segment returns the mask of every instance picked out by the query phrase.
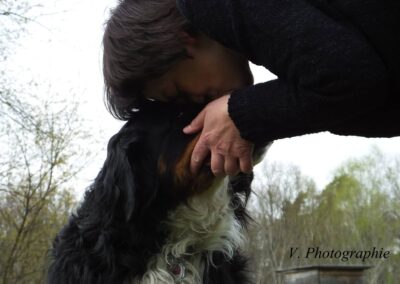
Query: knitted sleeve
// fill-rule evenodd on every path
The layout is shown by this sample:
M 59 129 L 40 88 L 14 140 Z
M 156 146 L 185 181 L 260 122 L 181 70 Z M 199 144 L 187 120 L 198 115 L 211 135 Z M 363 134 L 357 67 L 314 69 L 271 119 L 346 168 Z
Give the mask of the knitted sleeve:
M 229 103 L 229 113 L 244 139 L 257 143 L 264 143 L 271 140 L 327 130 L 383 105 L 388 94 L 387 72 L 382 61 L 374 49 L 357 29 L 345 21 L 341 21 L 330 16 L 305 0 L 177 0 L 177 4 L 183 15 L 202 31 L 223 44 L 244 54 L 255 64 L 262 65 L 277 75 L 278 79 L 258 84 L 233 91 Z

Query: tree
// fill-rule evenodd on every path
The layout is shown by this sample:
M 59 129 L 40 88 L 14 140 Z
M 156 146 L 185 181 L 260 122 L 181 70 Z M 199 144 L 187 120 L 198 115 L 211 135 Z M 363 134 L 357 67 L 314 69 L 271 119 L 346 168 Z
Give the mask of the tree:
M 48 252 L 55 235 L 66 221 L 76 203 L 72 187 L 74 178 L 91 157 L 85 141 L 91 137 L 83 126 L 83 122 L 78 113 L 78 104 L 73 100 L 59 100 L 56 93 L 44 99 L 40 97 L 40 93 L 53 93 L 50 87 L 46 90 L 42 87 L 45 83 L 32 82 L 27 86 L 17 86 L 14 78 L 9 77 L 4 64 L 0 65 L 0 134 L 0 283 L 43 283 L 46 273 L 48 258 Z M 2 27 L 0 34 L 0 64 L 5 62 L 18 38 L 22 35 L 27 22 L 36 20 L 32 11 L 41 5 L 32 1 L 23 1 L 0 0 L 0 23 Z M 70 92 L 67 97 L 72 97 Z
M 17 1 L 7 0 L 0 0 L 0 26 L 2 27 L 0 31 L 0 62 L 4 62 L 7 58 L 17 40 L 25 30 L 26 24 L 29 22 L 35 22 L 40 24 L 37 19 L 40 15 L 39 12 L 42 7 L 41 0 L 21 0 Z
M 308 213 L 309 207 L 314 207 L 311 201 L 315 190 L 315 185 L 313 181 L 301 174 L 299 168 L 275 163 L 273 164 L 263 164 L 262 172 L 264 177 L 256 180 L 253 184 L 254 197 L 250 200 L 251 206 L 251 216 L 255 219 L 249 231 L 249 238 L 248 247 L 249 253 L 252 257 L 254 270 L 258 272 L 257 276 L 256 283 L 274 283 L 278 284 L 282 281 L 276 273 L 277 270 L 290 264 L 298 264 L 296 259 L 290 259 L 288 253 L 291 247 L 295 247 L 302 246 L 310 237 L 309 233 L 303 228 L 310 227 L 309 221 L 305 218 L 297 218 L 303 211 Z
M 368 156 L 347 161 L 337 169 L 331 182 L 322 191 L 317 192 L 312 181 L 304 177 L 298 169 L 283 165 L 268 165 L 263 171 L 263 178 L 253 184 L 256 194 L 252 204 L 252 214 L 256 224 L 250 231 L 249 253 L 255 261 L 255 268 L 259 272 L 257 283 L 282 283 L 275 271 L 279 268 L 285 268 L 316 264 L 338 264 L 342 265 L 359 264 L 368 264 L 374 266 L 367 274 L 368 283 L 394 283 L 400 276 L 400 206 L 398 197 L 399 187 L 400 157 L 390 157 L 384 155 L 375 147 Z M 370 250 L 375 246 L 378 250 L 382 248 L 390 252 L 390 258 L 370 258 L 364 261 L 358 258 L 345 259 L 332 257 L 305 257 L 305 250 L 318 247 L 322 250 L 332 250 L 339 251 L 354 250 L 359 251 Z M 299 249 L 299 255 L 294 254 L 295 247 Z
M 89 136 L 82 129 L 80 118 L 77 115 L 77 105 L 68 106 L 63 102 L 34 102 L 32 94 L 29 103 L 24 103 L 12 94 L 0 97 L 0 115 L 3 127 L 0 144 L 9 146 L 2 148 L 0 163 L 1 170 L 0 179 L 0 224 L 2 233 L 0 237 L 0 247 L 2 254 L 0 261 L 0 274 L 2 283 L 36 283 L 41 283 L 45 274 L 46 261 L 48 261 L 47 252 L 55 235 L 66 221 L 68 216 L 76 203 L 71 188 L 71 181 L 82 168 L 89 157 L 89 152 L 81 147 L 80 143 Z
M 390 279 L 397 279 L 400 275 L 399 251 L 400 229 L 400 205 L 399 200 L 395 199 L 399 185 L 400 157 L 384 155 L 379 149 L 373 148 L 370 154 L 362 158 L 350 160 L 338 169 L 333 180 L 325 189 L 321 196 L 325 195 L 330 192 L 335 194 L 334 200 L 335 206 L 342 216 L 340 226 L 335 229 L 336 235 L 347 236 L 335 245 L 340 248 L 347 246 L 356 249 L 368 249 L 374 247 L 383 248 L 391 252 L 391 257 L 387 259 L 370 259 L 365 263 L 375 266 L 368 274 L 370 283 L 390 283 Z M 325 209 L 319 208 L 320 213 Z M 361 263 L 358 259 L 355 263 Z

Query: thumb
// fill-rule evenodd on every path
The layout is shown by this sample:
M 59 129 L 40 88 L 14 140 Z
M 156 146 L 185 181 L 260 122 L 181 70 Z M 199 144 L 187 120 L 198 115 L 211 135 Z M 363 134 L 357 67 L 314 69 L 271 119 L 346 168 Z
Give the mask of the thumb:
M 192 120 L 192 122 L 183 129 L 183 132 L 186 134 L 193 134 L 199 131 L 203 128 L 205 115 L 206 112 L 204 108 L 196 117 L 196 118 Z

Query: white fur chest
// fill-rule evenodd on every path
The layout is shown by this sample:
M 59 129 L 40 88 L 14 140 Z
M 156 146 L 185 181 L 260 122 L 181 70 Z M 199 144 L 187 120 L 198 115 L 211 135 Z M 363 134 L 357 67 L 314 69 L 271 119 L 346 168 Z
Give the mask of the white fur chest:
M 234 252 L 243 242 L 243 237 L 241 225 L 235 217 L 234 210 L 230 204 L 231 198 L 226 182 L 214 182 L 214 186 L 200 194 L 192 196 L 188 199 L 187 204 L 181 204 L 169 214 L 166 223 L 169 229 L 169 234 L 167 238 L 166 243 L 162 248 L 161 253 L 151 258 L 147 265 L 148 269 L 141 280 L 135 279 L 134 283 L 150 284 L 165 283 L 186 283 L 191 284 L 202 283 L 202 277 L 204 266 L 204 255 L 206 255 L 206 261 L 213 263 L 211 257 L 212 252 L 218 251 L 223 252 L 227 259 L 232 258 Z

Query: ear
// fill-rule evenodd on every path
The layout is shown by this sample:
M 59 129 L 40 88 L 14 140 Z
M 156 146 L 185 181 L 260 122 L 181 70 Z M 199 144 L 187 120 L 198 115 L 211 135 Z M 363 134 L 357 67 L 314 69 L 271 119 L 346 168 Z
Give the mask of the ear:
M 112 210 L 107 214 L 111 214 L 116 210 L 123 210 L 126 221 L 129 221 L 132 217 L 136 205 L 135 198 L 138 185 L 137 184 L 135 168 L 129 161 L 128 156 L 136 146 L 138 143 L 136 133 L 130 133 L 133 135 L 127 135 L 127 130 L 124 129 L 111 138 L 108 145 L 107 154 L 107 158 L 101 171 L 95 181 L 94 186 L 96 192 L 95 194 L 98 204 L 102 204 L 106 211 Z
M 178 33 L 178 37 L 182 43 L 183 43 L 188 56 L 191 58 L 195 58 L 194 57 L 199 44 L 198 43 L 199 40 L 197 36 L 191 35 L 187 32 L 183 31 L 183 32 Z
M 187 45 L 192 45 L 196 44 L 197 38 L 195 35 L 192 35 L 185 31 L 183 31 L 178 33 L 178 37 L 182 43 L 186 46 Z

